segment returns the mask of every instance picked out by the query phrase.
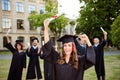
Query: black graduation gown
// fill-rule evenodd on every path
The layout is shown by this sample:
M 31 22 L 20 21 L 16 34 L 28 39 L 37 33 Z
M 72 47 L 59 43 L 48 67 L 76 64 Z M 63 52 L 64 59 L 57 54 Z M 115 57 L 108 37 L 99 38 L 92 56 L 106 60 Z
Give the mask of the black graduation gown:
M 41 51 L 40 58 L 44 60 L 43 63 L 44 67 L 43 65 L 44 69 L 44 80 L 53 80 L 52 77 L 52 72 L 53 68 L 52 70 L 53 66 L 52 68 L 53 65 L 49 62 L 45 60 L 44 59 L 44 55 L 42 51 L 42 48 Z
M 71 67 L 71 61 L 67 63 L 62 64 L 58 64 L 57 61 L 58 60 L 60 56 L 58 52 L 56 52 L 52 46 L 52 44 L 50 40 L 49 42 L 45 44 L 42 48 L 43 53 L 45 57 L 44 59 L 47 61 L 50 61 L 48 62 L 52 63 L 53 67 L 52 70 L 53 68 L 52 73 L 52 80 L 75 80 L 75 79 L 77 75 L 77 71 L 75 68 L 74 69 L 72 65 Z
M 69 65 L 69 62 L 68 64 L 66 63 L 62 65 L 55 63 L 56 59 L 58 59 L 58 53 L 53 49 L 51 41 L 49 41 L 49 42 L 45 44 L 42 48 L 43 53 L 45 57 L 45 60 L 47 60 L 51 62 L 52 62 L 53 68 L 52 66 L 53 71 L 52 69 L 53 73 L 52 71 L 53 77 L 52 76 L 53 79 L 51 80 L 83 80 L 83 77 L 84 71 L 86 68 L 85 69 L 85 64 L 87 64 L 86 61 L 85 57 L 86 49 L 85 48 L 81 49 L 82 47 L 77 46 L 79 47 L 77 48 L 84 52 L 81 53 L 81 55 L 79 51 L 78 50 L 79 53 L 78 57 L 79 61 L 79 66 L 78 71 L 74 70 L 74 68 Z M 93 50 L 93 48 L 91 47 L 87 47 L 90 48 Z M 69 76 L 73 75 L 72 76 L 72 77 Z M 77 42 L 76 44 L 78 44 Z
M 105 72 L 104 59 L 104 46 L 106 45 L 106 41 L 102 41 L 102 43 L 101 41 L 97 47 L 94 46 L 95 54 L 96 54 L 96 58 L 95 69 L 97 76 L 105 76 Z
M 26 51 L 27 55 L 29 58 L 28 70 L 27 71 L 26 79 L 35 79 L 36 77 L 37 74 L 37 79 L 41 79 L 42 77 L 40 66 L 39 61 L 38 55 L 39 56 L 37 53 L 38 52 L 38 48 L 34 49 L 32 46 L 30 49 L 30 51 L 29 53 L 27 49 Z
M 20 52 L 20 53 L 15 49 L 14 48 L 11 44 L 12 43 L 8 43 L 7 45 L 6 43 L 6 48 L 7 48 L 11 51 L 13 55 L 12 56 L 12 60 L 9 72 L 7 80 L 22 80 L 22 75 L 23 67 L 26 68 L 26 54 L 24 52 Z
M 86 45 L 86 47 L 82 47 L 76 39 L 75 40 L 74 39 L 75 43 L 78 55 L 79 65 L 77 76 L 77 79 L 75 80 L 83 80 L 84 75 L 84 71 L 93 66 L 93 64 L 89 62 L 86 58 L 87 53 L 92 54 L 94 54 L 89 52 L 92 52 L 88 50 L 92 50 L 93 53 L 94 51 L 94 50 L 92 46 L 91 47 L 87 47 Z

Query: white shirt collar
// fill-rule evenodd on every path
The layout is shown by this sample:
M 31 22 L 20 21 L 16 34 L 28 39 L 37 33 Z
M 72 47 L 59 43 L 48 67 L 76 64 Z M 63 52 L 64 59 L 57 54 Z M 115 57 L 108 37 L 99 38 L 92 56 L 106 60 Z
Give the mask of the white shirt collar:
M 39 46 L 31 46 L 35 49 Z
M 100 44 L 98 43 L 99 44 L 94 44 L 95 48 L 96 47 Z

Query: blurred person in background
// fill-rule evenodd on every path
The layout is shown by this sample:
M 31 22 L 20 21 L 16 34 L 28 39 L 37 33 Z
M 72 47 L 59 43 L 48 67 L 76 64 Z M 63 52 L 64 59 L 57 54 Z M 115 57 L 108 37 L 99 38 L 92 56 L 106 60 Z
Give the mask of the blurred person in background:
M 24 51 L 23 50 L 23 41 L 21 40 L 16 40 L 15 46 L 14 48 L 10 41 L 8 34 L 6 35 L 7 43 L 5 46 L 7 49 L 11 51 L 12 55 L 12 60 L 9 72 L 7 80 L 22 80 L 22 74 L 23 68 L 26 68 L 26 55 Z
M 93 37 L 93 41 L 94 45 L 93 46 L 95 51 L 96 57 L 95 69 L 97 77 L 98 80 L 105 80 L 105 71 L 104 58 L 104 48 L 107 42 L 107 32 L 105 31 L 103 32 L 104 36 L 103 40 L 101 40 L 99 36 L 95 36 Z
M 27 50 L 26 49 L 26 53 L 29 58 L 28 68 L 26 78 L 28 80 L 37 79 L 35 78 L 39 79 L 37 80 L 42 79 L 42 75 L 39 62 L 40 51 L 40 47 L 38 38 L 34 38 L 32 39 L 32 43 L 31 47 L 29 43 Z M 37 76 L 37 77 L 36 78 L 36 76 Z

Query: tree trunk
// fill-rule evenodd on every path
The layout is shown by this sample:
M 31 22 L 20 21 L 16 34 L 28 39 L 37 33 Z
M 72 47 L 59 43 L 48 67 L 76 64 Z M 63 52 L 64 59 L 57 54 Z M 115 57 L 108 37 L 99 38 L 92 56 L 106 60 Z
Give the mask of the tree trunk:
M 117 46 L 117 50 L 120 50 L 120 46 Z
M 61 48 L 61 43 L 57 42 L 57 41 L 59 38 L 59 36 L 55 34 L 54 33 L 55 41 L 55 48 L 58 52 Z

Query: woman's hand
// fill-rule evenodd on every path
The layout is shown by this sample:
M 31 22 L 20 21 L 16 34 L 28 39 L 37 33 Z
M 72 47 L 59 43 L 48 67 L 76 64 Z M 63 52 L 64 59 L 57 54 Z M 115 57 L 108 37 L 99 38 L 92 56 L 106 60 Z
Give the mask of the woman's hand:
M 39 42 L 38 44 L 37 42 L 38 50 L 37 54 L 40 54 L 41 47 Z
M 45 19 L 44 22 L 44 26 L 45 28 L 49 26 L 50 22 L 50 20 L 49 19 Z
M 86 42 L 85 43 L 89 46 L 92 46 L 88 37 L 86 34 L 82 34 L 78 37 L 82 40 Z
M 10 28 L 5 35 L 6 39 L 7 39 L 7 43 L 11 43 L 10 42 L 9 36 Z

